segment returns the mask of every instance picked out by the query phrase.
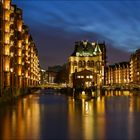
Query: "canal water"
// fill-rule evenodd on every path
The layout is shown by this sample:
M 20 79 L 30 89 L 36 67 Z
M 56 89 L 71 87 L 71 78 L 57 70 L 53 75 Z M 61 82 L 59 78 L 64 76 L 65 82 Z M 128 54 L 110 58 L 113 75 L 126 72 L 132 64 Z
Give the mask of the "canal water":
M 96 139 L 102 140 L 103 139 L 121 139 L 119 140 L 126 139 L 140 139 L 140 95 L 133 95 L 128 92 L 118 92 L 114 93 L 108 92 L 103 96 L 100 96 L 96 99 L 87 100 L 83 99 L 75 99 L 71 97 L 60 94 L 49 93 L 43 90 L 41 94 L 32 94 L 20 99 L 14 105 L 0 106 L 0 139 L 8 140 L 11 139 L 15 140 L 26 139 L 34 140 L 43 139 L 64 139 L 69 140 L 78 139 L 83 139 L 87 140 Z

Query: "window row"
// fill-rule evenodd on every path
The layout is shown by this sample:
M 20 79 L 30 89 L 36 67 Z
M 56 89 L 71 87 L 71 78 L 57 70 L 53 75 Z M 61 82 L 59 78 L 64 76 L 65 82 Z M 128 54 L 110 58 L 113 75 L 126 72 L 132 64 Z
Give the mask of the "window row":
M 99 61 L 95 62 L 92 60 L 93 61 L 89 61 L 85 62 L 87 61 L 82 61 L 80 60 L 79 62 L 75 61 L 71 64 L 74 66 L 79 66 L 80 67 L 87 66 L 91 67 L 95 66 L 99 66 L 100 64 L 100 62 Z
M 83 75 L 80 76 L 79 74 L 77 77 L 78 79 L 83 78 L 92 79 L 94 77 L 92 75 L 88 75 L 84 77 Z

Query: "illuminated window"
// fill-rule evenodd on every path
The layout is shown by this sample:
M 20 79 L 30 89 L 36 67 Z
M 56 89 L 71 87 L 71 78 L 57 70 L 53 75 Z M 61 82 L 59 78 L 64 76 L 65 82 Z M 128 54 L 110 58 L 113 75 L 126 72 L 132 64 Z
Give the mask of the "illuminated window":
M 10 52 L 9 47 L 8 45 L 5 45 L 5 50 L 4 54 L 7 55 L 9 55 L 9 50 Z
M 92 77 L 94 76 L 90 75 L 90 79 L 94 78 Z
M 22 46 L 22 45 L 21 41 L 18 41 L 18 47 L 21 48 Z
M 18 64 L 21 64 L 21 58 L 18 58 Z
M 90 76 L 86 76 L 86 78 L 90 78 Z
M 17 24 L 18 27 L 18 31 L 22 31 L 22 21 L 18 21 Z
M 10 7 L 10 0 L 5 0 L 4 3 L 4 8 L 9 9 Z
M 5 26 L 5 31 L 8 32 L 9 32 L 9 30 L 10 28 L 8 23 L 6 21 Z
M 5 33 L 5 43 L 8 44 L 9 44 L 9 34 L 7 33 Z
M 10 56 L 13 57 L 14 55 L 13 51 L 12 53 L 11 51 Z
M 10 68 L 10 72 L 13 72 L 13 68 Z
M 10 17 L 9 11 L 5 11 L 5 20 L 9 21 Z
M 7 59 L 5 59 L 4 71 L 9 71 L 9 60 Z

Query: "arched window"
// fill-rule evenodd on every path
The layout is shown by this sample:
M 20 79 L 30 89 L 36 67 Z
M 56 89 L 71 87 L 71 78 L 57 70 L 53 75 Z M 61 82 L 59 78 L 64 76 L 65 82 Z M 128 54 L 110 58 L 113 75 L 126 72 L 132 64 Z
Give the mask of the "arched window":
M 84 67 L 86 64 L 85 60 L 84 62 L 83 60 L 82 66 Z
M 75 60 L 73 63 L 74 66 L 77 66 L 77 62 Z
M 87 66 L 90 67 L 90 61 L 87 61 Z
M 94 61 L 92 59 L 90 66 L 93 67 L 94 65 Z
M 79 67 L 82 67 L 82 61 L 80 60 L 78 64 Z

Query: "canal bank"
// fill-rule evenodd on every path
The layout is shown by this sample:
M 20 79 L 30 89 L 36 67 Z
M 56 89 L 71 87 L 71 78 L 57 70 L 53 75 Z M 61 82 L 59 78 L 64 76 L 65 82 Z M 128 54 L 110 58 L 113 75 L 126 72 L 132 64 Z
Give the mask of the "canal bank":
M 3 92 L 2 96 L 0 98 L 0 105 L 11 104 L 15 103 L 16 101 L 19 97 L 23 97 L 29 94 L 36 92 L 38 89 L 34 88 L 13 88 L 11 89 L 5 89 Z

